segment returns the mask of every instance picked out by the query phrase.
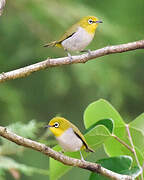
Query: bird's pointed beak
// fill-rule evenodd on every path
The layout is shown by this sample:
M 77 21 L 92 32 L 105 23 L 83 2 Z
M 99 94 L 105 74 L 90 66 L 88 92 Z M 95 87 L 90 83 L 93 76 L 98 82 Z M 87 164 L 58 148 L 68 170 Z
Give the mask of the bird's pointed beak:
M 94 22 L 96 23 L 104 23 L 100 20 L 96 21 Z
M 49 128 L 54 126 L 49 125 L 46 125 L 46 126 L 43 127 L 45 128 Z

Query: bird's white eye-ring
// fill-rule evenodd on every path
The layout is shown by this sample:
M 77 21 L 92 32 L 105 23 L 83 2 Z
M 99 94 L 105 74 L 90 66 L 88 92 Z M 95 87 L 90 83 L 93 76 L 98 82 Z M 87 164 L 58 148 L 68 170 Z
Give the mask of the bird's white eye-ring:
M 90 18 L 88 21 L 89 24 L 92 24 L 93 22 L 92 18 L 91 20 Z
M 59 123 L 57 122 L 55 122 L 54 125 L 55 128 L 58 128 L 59 127 Z

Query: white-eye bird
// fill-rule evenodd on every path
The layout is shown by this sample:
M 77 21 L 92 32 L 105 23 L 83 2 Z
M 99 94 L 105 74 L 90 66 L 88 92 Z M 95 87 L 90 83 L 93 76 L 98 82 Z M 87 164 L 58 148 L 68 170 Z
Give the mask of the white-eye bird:
M 98 20 L 98 18 L 94 16 L 88 16 L 84 17 L 70 28 L 64 33 L 64 34 L 58 41 L 54 41 L 49 43 L 43 46 L 46 47 L 51 46 L 60 47 L 64 48 L 65 51 L 67 51 L 69 57 L 71 58 L 70 51 L 83 51 L 88 44 L 92 41 L 94 37 L 95 31 L 99 23 L 102 23 L 102 21 Z
M 64 151 L 74 152 L 76 151 L 80 151 L 81 159 L 84 160 L 82 154 L 81 155 L 81 150 L 85 150 L 90 152 L 94 152 L 94 150 L 89 147 L 84 137 L 77 127 L 69 121 L 62 117 L 54 117 L 54 118 L 50 120 L 49 124 L 46 126 L 44 127 L 48 127 L 50 130 L 54 135 L 56 139 L 59 143 L 61 147 L 62 147 Z

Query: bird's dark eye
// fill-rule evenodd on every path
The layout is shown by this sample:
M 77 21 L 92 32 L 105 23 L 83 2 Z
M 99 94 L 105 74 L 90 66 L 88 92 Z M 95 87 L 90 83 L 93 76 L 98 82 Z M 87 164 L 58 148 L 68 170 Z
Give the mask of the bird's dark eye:
M 54 125 L 55 128 L 58 128 L 59 127 L 59 123 L 57 122 L 55 122 Z
M 91 20 L 90 18 L 88 21 L 89 24 L 92 24 L 93 22 L 92 18 Z

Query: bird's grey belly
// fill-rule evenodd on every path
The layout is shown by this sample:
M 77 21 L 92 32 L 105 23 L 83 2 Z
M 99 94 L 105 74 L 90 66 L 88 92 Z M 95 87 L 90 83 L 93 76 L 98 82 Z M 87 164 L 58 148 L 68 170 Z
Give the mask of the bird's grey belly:
M 92 40 L 94 36 L 95 35 L 90 34 L 86 31 L 83 28 L 79 27 L 78 31 L 72 35 L 72 36 L 67 39 L 66 39 L 61 43 L 65 50 L 72 51 L 82 51 Z
M 64 132 L 61 136 L 56 138 L 58 141 L 60 145 L 63 149 L 63 150 L 72 152 L 80 150 L 83 144 L 81 140 L 76 136 L 72 129 L 73 128 L 70 128 Z

